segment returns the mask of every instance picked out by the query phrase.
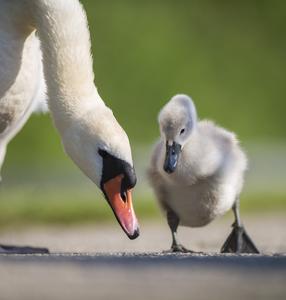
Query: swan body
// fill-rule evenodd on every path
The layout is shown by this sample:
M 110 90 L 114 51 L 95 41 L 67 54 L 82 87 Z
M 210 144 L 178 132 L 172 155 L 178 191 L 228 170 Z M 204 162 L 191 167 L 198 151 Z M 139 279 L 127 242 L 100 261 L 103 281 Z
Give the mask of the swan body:
M 103 102 L 94 84 L 93 62 L 90 50 L 91 46 L 87 19 L 84 9 L 78 0 L 0 0 L 0 154 L 0 168 L 4 160 L 7 144 L 21 129 L 33 111 L 44 106 L 44 99 L 47 98 L 48 106 L 52 116 L 54 124 L 60 135 L 65 151 L 76 164 L 103 192 L 109 204 L 112 208 L 121 226 L 130 238 L 138 237 L 138 224 L 133 210 L 130 191 L 136 183 L 136 176 L 134 170 L 129 140 L 125 132 L 119 124 L 111 111 Z
M 180 224 L 184 226 L 195 227 L 205 226 L 217 217 L 222 215 L 235 206 L 238 201 L 243 186 L 244 174 L 247 168 L 247 159 L 240 147 L 236 135 L 206 120 L 198 121 L 195 105 L 187 95 L 176 95 L 161 109 L 158 120 L 160 127 L 161 137 L 154 149 L 149 169 L 149 178 L 158 200 L 167 216 L 170 227 L 176 231 L 176 227 Z M 176 226 L 172 225 L 174 218 L 177 222 Z
M 5 27 L 2 23 L 7 24 L 7 15 L 0 17 L 0 39 L 1 43 L 0 50 L 0 65 L 2 66 L 0 72 L 0 169 L 4 161 L 7 145 L 16 134 L 21 130 L 33 111 L 43 107 L 45 111 L 45 84 L 41 58 L 40 43 L 34 32 L 29 35 L 26 39 L 20 34 L 15 36 L 14 30 Z M 1 9 L 0 16 L 2 11 Z

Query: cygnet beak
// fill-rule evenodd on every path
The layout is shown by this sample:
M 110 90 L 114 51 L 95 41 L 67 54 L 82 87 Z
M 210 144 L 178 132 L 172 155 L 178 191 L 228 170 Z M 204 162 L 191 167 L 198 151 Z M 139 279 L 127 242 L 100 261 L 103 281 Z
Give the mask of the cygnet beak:
M 178 161 L 181 150 L 181 145 L 175 142 L 175 141 L 172 143 L 170 144 L 167 140 L 166 145 L 166 155 L 164 165 L 164 170 L 169 174 L 174 172 L 177 166 Z

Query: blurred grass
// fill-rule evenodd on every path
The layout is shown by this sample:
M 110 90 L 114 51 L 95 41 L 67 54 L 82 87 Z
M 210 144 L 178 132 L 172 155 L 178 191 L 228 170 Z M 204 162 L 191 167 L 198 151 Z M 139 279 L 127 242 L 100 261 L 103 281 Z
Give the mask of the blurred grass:
M 103 198 L 83 189 L 76 189 L 72 188 L 67 190 L 60 188 L 50 189 L 37 189 L 30 187 L 21 187 L 10 189 L 5 189 L 0 192 L 0 228 L 5 228 L 11 226 L 15 227 L 24 225 L 47 224 L 68 225 L 66 224 L 111 222 L 116 222 L 112 212 L 107 203 Z M 241 201 L 242 213 L 266 213 L 286 211 L 286 194 L 269 195 L 245 195 Z M 163 217 L 153 197 L 143 197 L 139 195 L 134 197 L 134 204 L 137 216 L 139 220 L 153 220 Z
M 36 189 L 32 187 L 19 187 L 11 189 L 10 188 L 0 191 L 0 227 L 34 224 L 47 224 L 51 223 L 56 224 L 65 224 L 91 222 L 108 222 L 115 219 L 112 211 L 104 198 L 100 196 L 95 192 L 91 192 L 78 188 L 71 188 L 67 190 L 58 187 L 54 188 L 46 188 Z M 157 218 L 160 213 L 155 203 L 150 199 L 145 199 L 139 198 L 133 201 L 138 218 Z
M 109 103 L 133 141 L 139 142 L 152 140 L 158 133 L 156 117 L 160 108 L 174 93 L 183 92 L 192 95 L 198 107 L 199 116 L 211 118 L 237 132 L 242 138 L 265 137 L 285 137 L 285 122 L 281 109 L 286 110 L 285 98 L 286 42 L 285 36 L 286 22 L 285 15 L 286 3 L 282 1 L 201 1 L 146 1 L 142 2 L 130 0 L 114 1 L 82 1 L 87 10 L 92 36 L 95 65 L 96 82 L 103 97 Z M 144 123 L 144 132 L 140 129 Z

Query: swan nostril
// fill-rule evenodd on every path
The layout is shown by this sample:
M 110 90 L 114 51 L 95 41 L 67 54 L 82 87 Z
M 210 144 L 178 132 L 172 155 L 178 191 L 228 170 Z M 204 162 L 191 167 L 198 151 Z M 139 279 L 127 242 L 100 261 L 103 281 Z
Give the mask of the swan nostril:
M 125 191 L 121 191 L 121 198 L 125 204 L 127 201 L 127 195 Z

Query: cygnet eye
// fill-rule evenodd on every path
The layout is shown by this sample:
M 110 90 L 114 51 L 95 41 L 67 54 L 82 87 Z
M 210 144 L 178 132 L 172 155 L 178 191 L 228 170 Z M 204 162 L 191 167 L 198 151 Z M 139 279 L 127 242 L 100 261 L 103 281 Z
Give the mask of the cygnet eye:
M 185 128 L 183 128 L 182 130 L 181 128 L 180 135 L 181 135 L 185 132 Z

